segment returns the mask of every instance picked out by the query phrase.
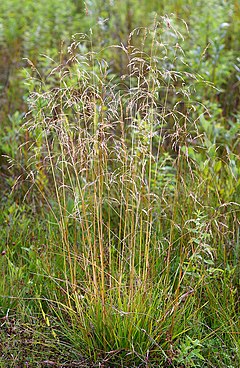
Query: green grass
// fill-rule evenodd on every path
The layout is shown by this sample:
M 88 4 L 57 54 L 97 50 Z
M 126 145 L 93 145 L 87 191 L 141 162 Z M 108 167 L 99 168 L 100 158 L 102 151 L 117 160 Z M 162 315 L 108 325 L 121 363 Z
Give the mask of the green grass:
M 152 26 L 133 30 L 129 37 L 123 26 L 124 18 L 133 29 L 143 9 L 135 2 L 123 3 L 121 17 L 117 19 L 116 6 L 92 7 L 77 9 L 73 2 L 63 3 L 36 36 L 33 31 L 46 12 L 52 15 L 55 2 L 37 8 L 26 1 L 28 14 L 36 13 L 32 25 L 33 47 L 39 38 L 39 53 L 35 53 L 28 38 L 28 24 L 21 8 L 17 13 L 16 0 L 12 6 L 3 2 L 5 14 L 15 11 L 12 21 L 19 34 L 11 37 L 3 21 L 2 43 L 27 58 L 25 69 L 13 72 L 11 85 L 5 87 L 3 98 L 15 103 L 6 105 L 2 113 L 5 124 L 1 130 L 2 172 L 0 186 L 2 190 L 0 222 L 0 297 L 0 367 L 40 367 L 45 366 L 76 367 L 238 367 L 240 363 L 239 316 L 239 194 L 240 190 L 239 139 L 239 117 L 235 106 L 238 87 L 234 85 L 231 104 L 223 99 L 236 77 L 233 61 L 236 62 L 237 29 L 233 21 L 238 16 L 232 12 L 238 4 L 231 0 L 227 14 L 225 3 L 210 2 L 219 17 L 213 19 L 204 1 L 200 21 L 196 18 L 201 3 L 163 3 L 164 10 L 174 10 L 177 16 L 156 17 Z M 61 39 L 76 31 L 70 20 L 81 13 L 84 27 L 94 25 L 89 34 L 75 34 L 72 45 L 59 49 L 50 36 L 56 32 Z M 220 22 L 228 21 L 225 16 L 232 20 L 220 29 L 231 29 L 232 37 L 227 46 L 228 32 L 219 33 Z M 98 16 L 106 17 L 105 11 L 111 15 L 109 23 L 94 22 Z M 212 22 L 212 28 L 199 34 L 201 23 Z M 123 43 L 117 47 L 113 32 L 115 27 Z M 178 19 L 188 11 L 189 34 L 185 22 Z M 39 55 L 45 47 L 51 58 Z M 16 86 L 21 86 L 24 103 Z M 222 45 L 228 50 L 222 55 Z M 65 18 L 70 29 L 63 25 Z M 211 45 L 205 44 L 206 35 Z

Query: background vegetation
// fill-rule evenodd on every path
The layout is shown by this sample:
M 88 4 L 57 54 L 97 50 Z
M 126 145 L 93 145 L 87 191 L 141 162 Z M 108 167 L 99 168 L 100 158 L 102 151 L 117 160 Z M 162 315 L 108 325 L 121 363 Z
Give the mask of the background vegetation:
M 201 0 L 151 1 L 93 1 L 57 0 L 34 2 L 27 0 L 2 0 L 0 4 L 0 169 L 1 208 L 0 217 L 0 324 L 0 366 L 9 367 L 240 367 L 239 306 L 239 206 L 240 184 L 239 146 L 240 12 L 238 1 Z

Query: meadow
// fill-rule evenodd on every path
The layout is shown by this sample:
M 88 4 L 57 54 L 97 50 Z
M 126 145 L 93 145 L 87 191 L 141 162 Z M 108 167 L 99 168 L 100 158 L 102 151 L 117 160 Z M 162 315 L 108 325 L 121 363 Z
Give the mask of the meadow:
M 240 364 L 240 285 L 239 281 L 240 271 L 240 120 L 239 107 L 240 85 L 240 6 L 237 0 L 111 1 L 43 0 L 39 3 L 28 0 L 2 0 L 0 4 L 0 324 L 0 367 L 102 367 L 106 368 L 195 367 L 238 368 Z

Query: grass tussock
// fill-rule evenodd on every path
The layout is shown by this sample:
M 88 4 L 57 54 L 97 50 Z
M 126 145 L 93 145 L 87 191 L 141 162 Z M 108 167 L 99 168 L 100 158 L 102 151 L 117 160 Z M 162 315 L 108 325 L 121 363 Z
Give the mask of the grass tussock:
M 37 311 L 53 340 L 63 348 L 71 346 L 73 353 L 86 359 L 95 366 L 110 367 L 198 367 L 237 367 L 239 363 L 239 282 L 238 278 L 239 222 L 239 169 L 237 153 L 239 138 L 236 132 L 213 123 L 210 110 L 197 99 L 198 88 L 204 81 L 200 76 L 177 67 L 185 62 L 181 44 L 182 36 L 166 17 L 152 27 L 137 29 L 130 34 L 127 44 L 110 48 L 122 53 L 126 66 L 122 75 L 113 75 L 107 58 L 108 50 L 94 51 L 91 35 L 76 35 L 67 55 L 61 55 L 60 64 L 56 64 L 43 75 L 29 59 L 32 70 L 28 83 L 30 94 L 28 101 L 29 110 L 25 127 L 29 140 L 22 148 L 28 160 L 22 166 L 22 176 L 17 179 L 16 188 L 23 176 L 26 187 L 24 201 L 31 199 L 37 211 L 41 212 L 45 221 L 40 221 L 37 235 L 32 233 L 33 242 L 38 243 L 38 250 L 22 246 L 21 251 L 26 259 L 32 276 L 29 311 Z M 13 208 L 8 218 L 16 222 L 19 209 Z M 168 32 L 169 28 L 174 36 L 172 42 Z M 12 268 L 11 280 L 16 269 Z M 27 225 L 28 237 L 31 231 Z

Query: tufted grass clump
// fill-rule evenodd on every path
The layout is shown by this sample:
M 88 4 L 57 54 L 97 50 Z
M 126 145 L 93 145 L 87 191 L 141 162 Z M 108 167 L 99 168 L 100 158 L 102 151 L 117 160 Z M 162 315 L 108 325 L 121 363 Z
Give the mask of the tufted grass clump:
M 62 55 L 59 63 L 42 75 L 31 61 L 32 75 L 28 82 L 31 93 L 28 100 L 29 110 L 25 126 L 29 134 L 29 156 L 25 171 L 25 177 L 31 188 L 25 193 L 25 200 L 33 190 L 37 194 L 36 207 L 44 208 L 44 215 L 48 222 L 46 237 L 49 241 L 47 251 L 52 262 L 43 265 L 44 287 L 38 288 L 37 304 L 46 324 L 53 329 L 53 338 L 72 347 L 83 357 L 100 366 L 124 367 L 143 366 L 173 366 L 200 367 L 214 360 L 209 350 L 217 352 L 219 344 L 228 344 L 228 354 L 222 358 L 222 365 L 239 360 L 239 344 L 237 332 L 237 300 L 238 296 L 236 270 L 238 256 L 228 258 L 237 241 L 237 178 L 239 171 L 234 150 L 236 139 L 234 132 L 228 141 L 229 147 L 211 130 L 210 111 L 194 98 L 194 92 L 202 81 L 200 76 L 178 70 L 177 65 L 185 62 L 181 42 L 182 37 L 168 18 L 164 17 L 152 27 L 137 29 L 130 34 L 127 44 L 110 47 L 121 52 L 125 67 L 122 75 L 113 75 L 107 49 L 96 51 L 93 46 L 92 35 L 75 35 L 68 55 Z

